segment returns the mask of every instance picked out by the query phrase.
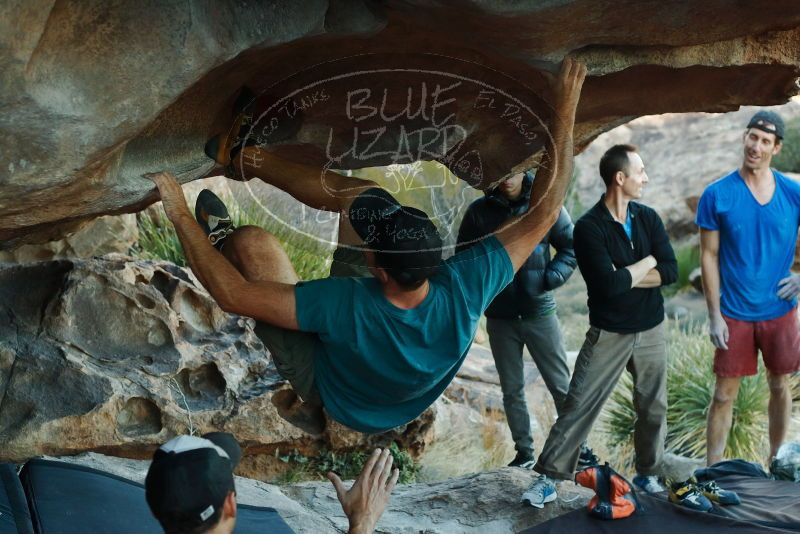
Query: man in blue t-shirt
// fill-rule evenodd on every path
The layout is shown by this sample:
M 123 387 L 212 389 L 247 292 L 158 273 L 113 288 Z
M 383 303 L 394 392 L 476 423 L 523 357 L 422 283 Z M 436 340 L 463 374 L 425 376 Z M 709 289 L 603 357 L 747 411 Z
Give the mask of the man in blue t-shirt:
M 709 465 L 722 460 L 732 422 L 733 403 L 737 395 L 741 377 L 756 374 L 759 349 L 766 367 L 770 393 L 768 414 L 769 418 L 770 459 L 774 457 L 785 438 L 790 420 L 792 398 L 787 378 L 800 368 L 800 327 L 798 323 L 797 297 L 800 292 L 800 275 L 791 273 L 800 222 L 800 185 L 769 167 L 772 157 L 780 152 L 785 124 L 775 112 L 759 111 L 750 120 L 743 138 L 744 156 L 741 167 L 709 185 L 701 196 L 695 221 L 701 230 L 701 255 L 703 284 L 709 315 L 710 338 L 715 347 L 714 368 L 716 384 L 709 410 L 707 432 L 707 461 Z
M 539 166 L 528 212 L 509 220 L 499 231 L 479 244 L 441 263 L 441 238 L 425 213 L 397 203 L 389 194 L 370 182 L 325 171 L 320 180 L 320 169 L 284 160 L 265 147 L 241 145 L 240 125 L 249 123 L 238 115 L 228 135 L 210 140 L 205 151 L 224 167 L 233 164 L 237 175 L 255 176 L 283 190 L 309 206 L 340 213 L 343 219 L 340 241 L 355 243 L 362 251 L 372 277 L 331 278 L 300 283 L 285 251 L 275 237 L 256 226 L 232 230 L 224 205 L 207 194 L 199 199 L 194 222 L 179 184 L 166 172 L 153 175 L 168 217 L 174 223 L 192 269 L 224 311 L 252 317 L 261 323 L 257 332 L 272 351 L 277 368 L 308 406 L 323 405 L 333 419 L 362 432 L 379 432 L 410 422 L 426 409 L 444 391 L 465 358 L 480 316 L 492 300 L 508 283 L 558 217 L 572 172 L 572 135 L 576 108 L 586 71 L 585 65 L 566 58 L 554 85 L 555 117 L 547 147 L 548 164 Z M 282 416 L 313 431 L 319 431 L 315 418 L 304 419 L 303 404 L 274 399 Z

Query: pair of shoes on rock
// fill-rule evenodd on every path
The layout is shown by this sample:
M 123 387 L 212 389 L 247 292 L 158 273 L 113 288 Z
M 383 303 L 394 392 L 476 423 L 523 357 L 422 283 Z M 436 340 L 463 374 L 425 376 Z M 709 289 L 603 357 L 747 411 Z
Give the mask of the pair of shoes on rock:
M 713 507 L 713 503 L 724 505 L 733 505 L 740 504 L 740 498 L 735 492 L 723 489 L 714 481 L 698 482 L 695 477 L 691 477 L 685 481 L 670 484 L 669 499 L 672 502 L 696 511 L 709 512 Z
M 246 176 L 238 177 L 233 166 L 233 160 L 242 149 L 248 146 L 265 146 L 277 144 L 295 137 L 303 123 L 303 111 L 291 98 L 282 106 L 273 105 L 276 99 L 270 96 L 258 96 L 249 88 L 243 86 L 233 105 L 233 120 L 227 131 L 216 135 L 207 141 L 204 151 L 207 156 L 215 161 L 225 169 L 225 177 L 246 180 Z

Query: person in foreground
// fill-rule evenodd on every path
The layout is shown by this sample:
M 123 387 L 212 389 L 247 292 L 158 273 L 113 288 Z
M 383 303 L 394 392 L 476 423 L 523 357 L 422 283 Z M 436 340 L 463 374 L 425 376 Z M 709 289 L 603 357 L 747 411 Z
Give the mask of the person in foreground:
M 770 167 L 771 159 L 781 151 L 784 123 L 775 112 L 759 111 L 749 121 L 743 137 L 743 160 L 740 168 L 709 185 L 700 198 L 696 218 L 701 234 L 701 264 L 704 292 L 708 309 L 710 338 L 715 347 L 714 368 L 716 383 L 708 414 L 707 429 L 707 464 L 711 465 L 723 459 L 728 434 L 732 425 L 733 407 L 742 377 L 757 374 L 759 349 L 765 365 L 770 392 L 768 410 L 770 452 L 767 462 L 771 461 L 786 438 L 791 416 L 792 396 L 788 381 L 789 376 L 800 369 L 800 324 L 798 320 L 797 297 L 800 292 L 800 275 L 791 273 L 800 223 L 800 185 Z
M 634 436 L 637 475 L 632 482 L 648 493 L 664 491 L 656 476 L 663 455 L 666 423 L 666 347 L 663 329 L 664 309 L 660 287 L 677 281 L 677 263 L 662 221 L 653 209 L 634 201 L 641 198 L 648 177 L 637 148 L 630 145 L 617 145 L 606 151 L 600 162 L 600 174 L 606 186 L 606 193 L 574 226 L 574 244 L 578 265 L 587 285 L 590 327 L 578 356 L 563 411 L 551 429 L 534 469 L 541 474 L 522 497 L 536 508 L 554 500 L 557 495 L 554 480 L 572 479 L 578 461 L 580 444 L 586 439 L 594 422 L 625 369 L 632 373 L 634 384 L 633 403 L 636 413 Z
M 338 212 L 347 220 L 342 233 L 356 242 L 373 277 L 335 277 L 301 283 L 278 239 L 260 228 L 247 226 L 225 235 L 222 254 L 207 239 L 210 223 L 226 217 L 225 207 L 202 205 L 197 211 L 204 228 L 192 217 L 179 184 L 166 172 L 150 176 L 158 188 L 167 215 L 174 224 L 192 270 L 223 310 L 256 319 L 260 324 L 257 332 L 272 352 L 278 370 L 307 404 L 322 405 L 333 419 L 360 432 L 381 432 L 411 421 L 435 401 L 451 381 L 466 356 L 482 312 L 508 283 L 558 217 L 571 174 L 573 153 L 572 139 L 575 111 L 586 70 L 584 65 L 566 58 L 555 84 L 556 112 L 552 129 L 552 144 L 548 146 L 549 164 L 540 166 L 526 214 L 509 220 L 495 235 L 467 250 L 441 262 L 441 239 L 432 222 L 422 211 L 399 204 L 389 193 L 368 182 L 283 160 L 264 148 L 253 146 L 216 149 L 220 165 L 234 164 L 236 172 L 258 177 L 284 190 L 311 207 Z M 230 159 L 234 151 L 241 150 L 240 158 Z
M 236 494 L 233 471 L 241 458 L 241 450 L 233 436 L 227 433 L 215 432 L 200 437 L 185 435 L 174 438 L 156 450 L 145 480 L 146 499 L 152 513 L 167 534 L 231 534 L 234 530 L 237 513 Z M 348 519 L 350 534 L 371 534 L 387 503 L 399 476 L 399 470 L 392 467 L 393 459 L 388 449 L 376 449 L 369 458 L 351 488 L 347 490 L 338 476 L 331 472 L 328 477 L 335 487 L 337 496 Z
M 514 280 L 492 302 L 485 312 L 487 319 L 486 328 L 502 391 L 506 416 L 517 453 L 509 466 L 532 469 L 535 461 L 529 413 L 525 397 L 525 381 L 523 359 L 523 346 L 527 347 L 553 399 L 557 412 L 561 412 L 569 386 L 570 374 L 553 291 L 564 284 L 572 274 L 577 264 L 573 247 L 573 223 L 567 210 L 562 207 L 557 221 L 515 275 Z M 509 218 L 524 213 L 528 208 L 534 176 L 529 172 L 513 175 L 472 203 L 465 214 L 459 229 L 457 251 L 464 250 L 493 232 Z M 599 461 L 592 451 L 583 444 L 578 465 L 594 465 Z M 550 246 L 556 249 L 555 257 L 551 258 Z

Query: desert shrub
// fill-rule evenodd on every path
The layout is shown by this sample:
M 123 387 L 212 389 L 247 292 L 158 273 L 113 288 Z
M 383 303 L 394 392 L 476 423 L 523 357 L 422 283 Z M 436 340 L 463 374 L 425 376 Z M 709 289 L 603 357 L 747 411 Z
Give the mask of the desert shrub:
M 800 118 L 786 121 L 786 133 L 781 151 L 772 161 L 772 166 L 781 171 L 800 173 Z
M 294 450 L 284 455 L 277 455 L 280 461 L 288 464 L 288 469 L 273 481 L 277 483 L 292 483 L 304 481 L 325 479 L 328 471 L 334 471 L 343 479 L 354 479 L 358 476 L 369 457 L 369 453 L 361 451 L 334 452 L 323 448 L 316 456 L 306 456 Z M 402 484 L 415 483 L 420 469 L 417 463 L 408 452 L 402 450 L 393 442 L 388 446 L 393 459 L 393 467 L 398 468 L 400 472 L 398 482 Z
M 666 449 L 671 452 L 698 459 L 706 458 L 706 421 L 715 381 L 712 366 L 714 350 L 703 325 L 696 324 L 683 328 L 671 321 L 667 326 L 667 354 L 668 362 L 667 391 L 668 403 Z M 768 451 L 767 406 L 769 392 L 763 367 L 756 376 L 743 378 L 734 406 L 733 421 L 724 455 L 728 458 L 742 458 L 756 462 L 763 461 Z M 633 428 L 635 417 L 632 401 L 633 384 L 629 373 L 625 373 L 605 406 L 600 420 L 601 428 L 613 448 L 620 468 L 629 469 L 633 466 Z M 795 377 L 792 382 L 794 397 L 800 396 L 800 387 Z

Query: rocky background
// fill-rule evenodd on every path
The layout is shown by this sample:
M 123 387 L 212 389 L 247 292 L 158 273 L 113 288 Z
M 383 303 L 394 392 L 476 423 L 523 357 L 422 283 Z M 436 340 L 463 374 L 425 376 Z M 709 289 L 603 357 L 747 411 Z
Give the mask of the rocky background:
M 584 60 L 590 70 L 577 114 L 576 145 L 581 148 L 598 135 L 638 116 L 671 112 L 735 110 L 740 104 L 779 105 L 796 93 L 795 79 L 800 75 L 800 10 L 794 0 L 776 0 L 768 6 L 725 0 L 698 2 L 615 1 L 499 2 L 484 0 L 432 3 L 413 0 L 389 0 L 378 3 L 359 0 L 179 2 L 150 0 L 143 2 L 12 0 L 0 5 L 0 65 L 4 83 L 0 87 L 0 248 L 61 237 L 100 215 L 137 212 L 156 200 L 151 182 L 141 179 L 142 173 L 169 169 L 184 183 L 208 174 L 212 166 L 201 150 L 207 138 L 227 128 L 238 89 L 245 83 L 272 102 L 291 96 L 291 112 L 276 106 L 267 119 L 299 127 L 276 150 L 286 158 L 349 169 L 435 158 L 449 163 L 458 176 L 482 188 L 513 171 L 530 166 L 546 138 L 552 97 L 547 81 L 567 54 Z M 358 116 L 358 131 L 382 132 L 380 138 L 354 138 L 354 116 L 346 101 L 355 90 L 376 113 Z M 431 128 L 443 148 L 436 155 L 428 152 L 431 139 L 405 133 Z M 358 139 L 371 145 L 351 150 Z M 433 117 L 437 93 L 440 117 Z
M 535 162 L 551 115 L 548 79 L 566 54 L 585 60 L 590 68 L 576 124 L 578 175 L 573 197 L 577 210 L 593 205 L 602 189 L 595 168 L 603 150 L 620 141 L 639 144 L 651 179 L 644 201 L 658 209 L 674 239 L 693 239 L 692 201 L 708 183 L 735 167 L 741 158 L 739 139 L 753 107 L 729 114 L 683 113 L 732 111 L 743 105 L 781 105 L 797 92 L 800 58 L 800 11 L 793 0 L 774 1 L 769 8 L 725 0 L 692 3 L 623 1 L 607 4 L 586 1 L 509 3 L 472 0 L 450 4 L 394 0 L 377 3 L 348 0 L 301 2 L 120 2 L 9 1 L 0 5 L 0 108 L 0 432 L 0 460 L 20 462 L 33 456 L 87 453 L 75 460 L 140 480 L 154 447 L 178 433 L 226 430 L 237 434 L 246 452 L 238 474 L 269 481 L 286 469 L 285 453 L 346 452 L 394 442 L 417 458 L 429 483 L 400 487 L 381 525 L 381 532 L 511 532 L 586 502 L 584 497 L 536 512 L 516 502 L 531 474 L 507 469 L 464 475 L 506 463 L 513 454 L 491 355 L 478 344 L 448 391 L 415 422 L 384 435 L 364 436 L 331 423 L 321 435 L 310 435 L 288 424 L 280 415 L 289 395 L 248 319 L 222 313 L 189 272 L 167 262 L 139 260 L 128 255 L 138 236 L 134 214 L 157 201 L 142 173 L 166 169 L 186 184 L 216 171 L 202 152 L 203 141 L 224 128 L 239 87 L 244 83 L 276 99 L 289 94 L 302 105 L 302 124 L 288 141 L 274 149 L 286 158 L 323 164 L 336 152 L 338 170 L 409 162 L 397 147 L 404 128 L 426 128 L 429 123 L 365 118 L 361 130 L 386 128 L 370 154 L 348 152 L 353 123 L 340 99 L 348 90 L 387 91 L 385 116 L 401 112 L 410 98 L 458 73 L 471 81 L 453 88 L 452 120 L 459 128 L 441 158 L 465 181 L 479 188 Z M 298 532 L 342 531 L 345 522 L 327 482 L 275 487 L 255 480 L 240 480 L 243 502 L 275 506 Z M 526 359 L 529 402 L 535 417 L 535 441 L 541 444 L 555 413 L 531 360 Z M 278 215 L 294 224 L 313 221 L 320 237 L 335 236 L 335 222 L 302 215 L 272 190 L 252 193 L 286 209 Z M 380 66 L 398 73 L 327 85 L 329 106 L 312 84 Z M 514 96 L 515 112 L 499 99 L 489 104 L 488 93 Z M 797 103 L 779 108 L 786 119 L 800 116 Z M 409 153 L 419 155 L 423 136 L 410 142 Z M 411 67 L 438 75 L 407 74 Z M 572 298 L 586 301 L 580 289 Z

